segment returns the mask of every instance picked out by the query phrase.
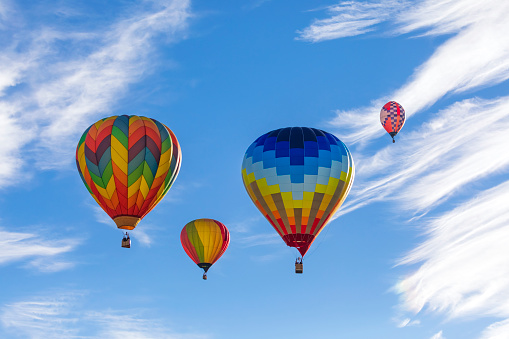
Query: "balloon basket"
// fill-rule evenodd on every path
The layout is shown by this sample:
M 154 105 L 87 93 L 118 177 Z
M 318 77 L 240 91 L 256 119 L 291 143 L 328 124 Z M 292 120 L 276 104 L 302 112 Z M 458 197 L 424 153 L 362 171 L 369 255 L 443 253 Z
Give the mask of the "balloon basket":
M 121 247 L 124 248 L 130 248 L 131 246 L 131 239 L 129 238 L 123 238 L 122 241 Z
M 303 264 L 301 263 L 296 263 L 295 266 L 295 273 L 300 274 L 304 273 L 303 272 Z

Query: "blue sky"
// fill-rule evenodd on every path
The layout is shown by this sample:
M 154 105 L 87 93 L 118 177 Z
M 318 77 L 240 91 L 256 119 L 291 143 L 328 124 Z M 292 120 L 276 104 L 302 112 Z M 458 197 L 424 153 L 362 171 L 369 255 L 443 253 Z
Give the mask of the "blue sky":
M 280 1 L 276 0 L 220 1 L 60 1 L 48 2 L 0 0 L 0 275 L 0 338 L 277 338 L 500 339 L 509 337 L 509 211 L 509 152 L 509 43 L 507 39 L 509 6 L 505 0 L 365 1 Z M 244 151 L 257 137 L 275 128 L 309 125 L 333 133 L 348 145 L 356 165 L 355 183 L 344 205 L 308 251 L 302 276 L 292 273 L 296 250 L 287 247 L 253 205 L 243 187 L 240 171 Z M 180 174 L 168 194 L 132 233 L 133 245 L 128 251 L 120 247 L 121 232 L 88 194 L 75 167 L 75 147 L 83 131 L 99 118 L 120 114 L 152 116 L 172 129 L 181 144 L 183 159 Z M 215 218 L 231 230 L 231 246 L 210 271 L 207 282 L 181 247 L 179 237 L 183 225 L 196 218 Z M 394 145 L 379 123 L 380 107 L 390 99 L 402 103 L 408 120 Z

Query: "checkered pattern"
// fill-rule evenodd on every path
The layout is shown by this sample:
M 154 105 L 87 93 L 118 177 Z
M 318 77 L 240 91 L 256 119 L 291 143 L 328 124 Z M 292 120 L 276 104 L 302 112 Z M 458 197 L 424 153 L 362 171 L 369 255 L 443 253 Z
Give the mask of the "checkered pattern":
M 396 135 L 400 131 L 404 124 L 405 120 L 405 112 L 402 106 L 398 103 L 394 101 L 390 101 L 385 104 L 381 110 L 380 115 L 380 120 L 382 125 L 388 133 L 392 136 Z
M 250 146 L 246 152 L 242 166 L 242 175 L 245 187 L 254 203 L 289 246 L 298 248 L 303 256 L 315 238 L 344 201 L 352 185 L 354 176 L 354 166 L 352 157 L 346 146 L 334 135 L 314 128 L 295 127 L 279 129 L 262 135 Z

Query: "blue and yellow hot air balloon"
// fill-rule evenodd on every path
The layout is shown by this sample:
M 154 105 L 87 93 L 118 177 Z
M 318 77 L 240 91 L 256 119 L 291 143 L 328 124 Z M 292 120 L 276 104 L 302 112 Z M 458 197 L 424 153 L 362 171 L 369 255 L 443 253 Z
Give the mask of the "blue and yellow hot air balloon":
M 256 139 L 246 151 L 242 166 L 242 177 L 246 190 L 256 206 L 282 238 L 288 246 L 297 248 L 303 257 L 315 239 L 344 201 L 351 188 L 354 177 L 354 165 L 352 157 L 346 145 L 332 134 L 314 128 L 300 127 L 288 127 L 269 132 Z

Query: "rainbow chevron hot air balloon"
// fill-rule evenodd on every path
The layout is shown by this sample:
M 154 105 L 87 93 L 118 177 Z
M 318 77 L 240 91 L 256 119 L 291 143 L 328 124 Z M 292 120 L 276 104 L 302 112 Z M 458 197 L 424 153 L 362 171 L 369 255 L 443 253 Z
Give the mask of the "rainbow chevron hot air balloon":
M 228 247 L 230 238 L 228 230 L 225 225 L 218 221 L 211 219 L 198 219 L 190 222 L 185 225 L 181 232 L 181 242 L 185 251 L 188 255 L 198 266 L 204 270 L 203 279 L 206 280 L 207 276 L 206 274 L 209 268 L 221 257 Z
M 78 170 L 85 185 L 92 196 L 102 208 L 114 221 L 118 228 L 128 230 L 134 229 L 139 222 L 167 193 L 178 174 L 181 163 L 181 150 L 176 137 L 170 129 L 156 120 L 144 117 L 123 115 L 109 117 L 101 120 L 90 126 L 83 134 L 78 144 L 76 152 L 76 158 Z
M 344 201 L 353 183 L 354 175 L 354 165 L 352 157 L 346 145 L 332 134 L 317 129 L 304 127 L 294 127 L 275 130 L 259 137 L 246 151 L 242 166 L 242 177 L 246 190 L 256 206 L 282 238 L 288 246 L 297 248 L 303 257 L 315 239 Z

